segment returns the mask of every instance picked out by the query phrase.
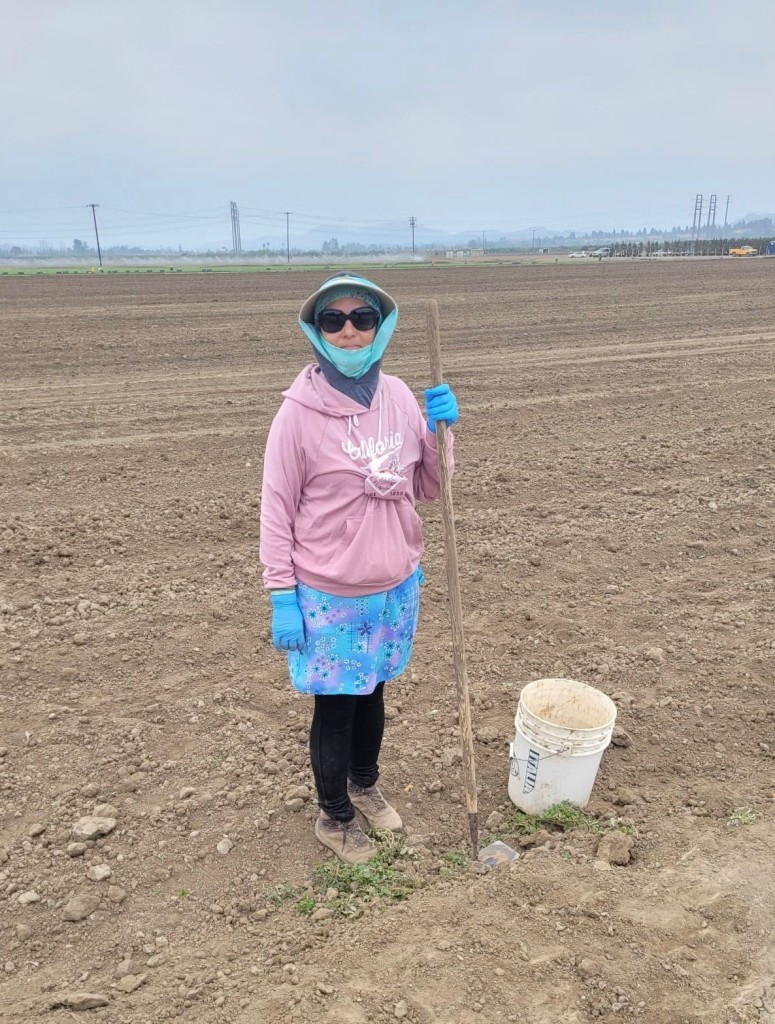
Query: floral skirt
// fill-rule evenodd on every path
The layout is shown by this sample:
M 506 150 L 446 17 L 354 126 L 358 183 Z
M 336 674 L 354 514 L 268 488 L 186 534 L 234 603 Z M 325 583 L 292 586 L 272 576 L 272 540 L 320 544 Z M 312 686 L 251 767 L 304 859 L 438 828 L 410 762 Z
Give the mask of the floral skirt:
M 404 672 L 410 660 L 419 612 L 419 586 L 425 579 L 419 567 L 409 578 L 389 591 L 361 597 L 340 597 L 324 593 L 301 583 L 297 583 L 297 596 L 304 620 L 307 643 L 305 652 L 288 651 L 288 668 L 294 688 L 301 693 L 318 695 L 337 694 L 371 694 L 379 682 L 392 679 Z

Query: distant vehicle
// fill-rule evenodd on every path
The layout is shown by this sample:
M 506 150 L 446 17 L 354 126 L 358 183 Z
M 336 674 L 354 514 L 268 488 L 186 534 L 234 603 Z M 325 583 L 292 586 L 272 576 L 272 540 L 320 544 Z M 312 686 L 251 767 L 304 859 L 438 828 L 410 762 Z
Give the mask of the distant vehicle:
M 569 258 L 586 258 L 588 254 L 583 251 L 570 252 L 568 259 Z
M 729 251 L 729 255 L 742 257 L 753 256 L 757 256 L 759 251 L 755 248 L 747 245 L 730 249 Z
M 599 258 L 606 257 L 610 256 L 611 252 L 611 247 L 602 247 L 593 251 L 588 254 L 590 256 Z

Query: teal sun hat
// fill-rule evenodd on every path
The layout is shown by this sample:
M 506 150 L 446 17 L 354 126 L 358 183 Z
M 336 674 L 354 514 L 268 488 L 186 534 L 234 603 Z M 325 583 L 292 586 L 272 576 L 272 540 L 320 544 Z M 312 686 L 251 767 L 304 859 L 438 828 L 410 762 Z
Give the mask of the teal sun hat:
M 344 375 L 356 380 L 364 376 L 371 367 L 381 359 L 398 322 L 398 308 L 396 302 L 386 291 L 360 275 L 341 272 L 329 278 L 311 295 L 304 301 L 299 314 L 299 324 L 317 352 L 330 362 Z M 356 350 L 343 350 L 327 342 L 317 328 L 315 323 L 317 316 L 329 303 L 341 298 L 350 296 L 359 299 L 379 312 L 381 317 L 372 343 L 364 348 Z

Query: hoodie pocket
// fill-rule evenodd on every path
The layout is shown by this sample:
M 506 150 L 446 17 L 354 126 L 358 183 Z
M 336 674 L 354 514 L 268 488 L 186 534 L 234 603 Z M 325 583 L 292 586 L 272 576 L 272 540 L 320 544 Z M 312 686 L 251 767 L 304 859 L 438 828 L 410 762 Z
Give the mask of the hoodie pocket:
M 405 500 L 392 502 L 379 501 L 377 510 L 360 517 L 347 519 L 336 550 L 331 568 L 332 574 L 342 584 L 371 587 L 393 586 L 411 574 L 422 553 L 422 539 L 421 522 L 410 501 Z

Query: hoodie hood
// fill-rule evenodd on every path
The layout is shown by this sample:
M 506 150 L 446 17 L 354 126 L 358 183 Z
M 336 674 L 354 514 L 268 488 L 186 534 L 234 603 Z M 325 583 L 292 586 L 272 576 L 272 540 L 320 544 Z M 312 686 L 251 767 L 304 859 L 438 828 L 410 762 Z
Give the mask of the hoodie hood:
M 367 279 L 358 275 L 339 273 L 328 279 L 303 303 L 299 315 L 299 324 L 315 350 L 332 364 L 345 376 L 355 380 L 362 378 L 372 366 L 381 360 L 398 321 L 398 306 L 389 294 Z M 371 344 L 362 349 L 354 350 L 342 350 L 328 343 L 314 325 L 314 311 L 319 299 L 329 290 L 343 287 L 369 291 L 378 298 L 383 318 Z
M 347 439 L 353 435 L 353 431 L 360 427 L 360 417 L 370 412 L 357 399 L 337 389 L 330 384 L 319 365 L 309 365 L 303 369 L 287 391 L 283 392 L 283 397 L 292 401 L 305 408 L 347 421 Z M 382 423 L 383 417 L 382 398 L 385 385 L 383 376 L 378 373 L 378 379 L 374 390 L 373 403 L 378 414 L 377 437 L 382 437 Z
M 284 398 L 291 400 L 306 408 L 331 416 L 345 418 L 362 415 L 365 407 L 355 399 L 333 387 L 327 380 L 319 365 L 310 364 L 301 371 L 288 389 L 282 393 Z M 384 384 L 381 374 L 375 391 L 377 395 L 382 391 Z

